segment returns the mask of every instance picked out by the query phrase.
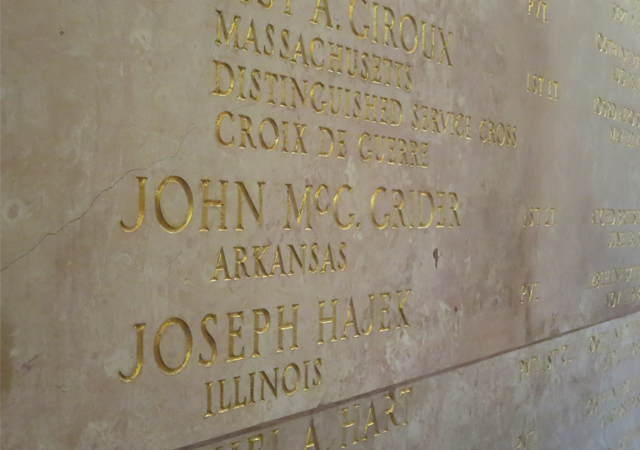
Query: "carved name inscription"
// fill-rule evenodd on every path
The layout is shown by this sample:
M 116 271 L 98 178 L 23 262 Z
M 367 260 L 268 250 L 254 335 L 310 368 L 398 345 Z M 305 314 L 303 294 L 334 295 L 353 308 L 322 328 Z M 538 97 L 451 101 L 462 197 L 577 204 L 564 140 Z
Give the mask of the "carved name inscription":
M 6 1 L 3 35 L 7 44 L 3 66 L 2 245 L 2 446 L 9 448 L 167 448 L 238 449 L 449 448 L 457 450 L 563 448 L 635 448 L 639 424 L 640 194 L 640 0 L 562 2 L 557 0 L 479 1 L 301 0 L 202 0 L 93 4 Z

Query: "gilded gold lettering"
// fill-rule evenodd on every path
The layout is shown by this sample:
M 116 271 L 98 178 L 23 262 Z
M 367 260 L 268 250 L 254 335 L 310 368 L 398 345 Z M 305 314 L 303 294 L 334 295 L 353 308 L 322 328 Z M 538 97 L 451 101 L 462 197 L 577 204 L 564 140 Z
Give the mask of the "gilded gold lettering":
M 237 361 L 244 359 L 245 350 L 244 345 L 239 353 L 235 354 L 234 342 L 235 338 L 241 338 L 242 334 L 242 327 L 241 323 L 237 328 L 235 328 L 235 319 L 240 319 L 241 322 L 242 323 L 244 316 L 244 312 L 240 311 L 236 312 L 227 313 L 228 319 L 228 357 L 226 362 Z
M 138 215 L 136 223 L 132 226 L 125 225 L 123 221 L 119 222 L 122 228 L 125 232 L 131 232 L 135 231 L 139 228 L 143 221 L 145 212 L 145 183 L 147 179 L 146 177 L 137 177 L 139 186 L 138 205 Z
M 262 308 L 253 310 L 254 316 L 254 350 L 251 357 L 260 357 L 259 346 L 259 336 L 264 333 L 269 329 L 270 325 L 270 314 L 267 309 Z M 262 326 L 260 326 L 260 316 L 265 317 L 265 324 Z
M 180 372 L 186 365 L 190 359 L 193 343 L 191 331 L 185 321 L 179 318 L 172 318 L 165 321 L 158 330 L 154 342 L 154 354 L 156 363 L 162 372 L 168 375 L 174 375 Z M 161 355 L 160 344 L 162 336 L 166 328 L 175 324 L 179 325 L 185 336 L 186 350 L 184 359 L 181 365 L 175 368 L 171 368 L 166 365 Z
M 201 332 L 203 336 L 209 345 L 210 345 L 212 357 L 208 360 L 205 360 L 202 356 L 202 354 L 199 355 L 199 364 L 207 367 L 211 366 L 214 362 L 216 358 L 217 354 L 217 348 L 215 340 L 206 327 L 207 322 L 211 320 L 214 324 L 217 324 L 217 318 L 215 314 L 208 314 L 203 317 L 201 324 Z M 210 387 L 209 392 L 210 394 Z M 210 407 L 210 401 L 209 404 Z
M 171 176 L 164 179 L 159 186 L 156 192 L 155 201 L 155 205 L 156 217 L 163 228 L 168 232 L 173 234 L 178 233 L 183 230 L 187 226 L 191 219 L 193 211 L 193 197 L 192 192 L 188 184 L 183 178 L 176 176 Z M 184 191 L 187 199 L 187 214 L 185 219 L 182 224 L 175 226 L 168 223 L 164 216 L 161 205 L 161 195 L 164 188 L 168 183 L 176 183 L 180 185 Z
M 284 351 L 283 338 L 283 332 L 286 330 L 292 330 L 292 344 L 290 350 L 298 349 L 297 340 L 297 313 L 299 306 L 297 303 L 292 306 L 292 321 L 285 323 L 283 318 L 284 314 L 284 306 L 278 306 L 278 347 L 276 353 L 280 353 Z
M 332 324 L 332 331 L 330 343 L 337 341 L 337 305 L 338 301 L 334 299 L 331 303 L 332 307 L 332 314 L 329 318 L 324 316 L 324 309 L 325 301 L 319 301 L 319 334 L 318 345 L 324 344 L 324 336 L 323 329 L 324 325 L 328 324 Z
M 136 365 L 131 375 L 126 376 L 121 372 L 118 373 L 120 379 L 125 382 L 130 382 L 134 380 L 139 374 L 143 363 L 143 339 L 145 324 L 135 324 L 137 340 L 136 349 Z
M 226 187 L 228 183 L 226 180 L 220 180 L 221 192 L 221 199 L 212 199 L 208 198 L 208 187 L 211 180 L 201 180 L 203 193 L 202 212 L 202 224 L 200 230 L 204 232 L 209 231 L 208 224 L 208 208 L 214 207 L 220 209 L 220 223 L 218 231 L 226 231 Z

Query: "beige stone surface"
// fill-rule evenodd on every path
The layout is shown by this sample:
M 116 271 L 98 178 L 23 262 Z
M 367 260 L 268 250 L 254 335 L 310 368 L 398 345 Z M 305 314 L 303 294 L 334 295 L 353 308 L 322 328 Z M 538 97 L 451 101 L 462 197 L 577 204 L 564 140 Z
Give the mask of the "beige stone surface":
M 355 32 L 369 28 L 366 40 L 353 34 L 347 1 L 327 0 L 330 15 L 316 11 L 317 1 L 286 2 L 205 0 L 116 2 L 11 0 L 2 3 L 1 275 L 2 279 L 2 448 L 88 449 L 101 448 L 175 449 L 258 428 L 283 418 L 283 440 L 307 438 L 309 411 L 321 414 L 323 447 L 337 448 L 342 438 L 340 405 L 356 396 L 381 395 L 417 379 L 415 419 L 403 430 L 368 442 L 375 449 L 393 442 L 414 449 L 427 442 L 437 448 L 473 448 L 495 444 L 516 447 L 516 437 L 535 429 L 540 448 L 613 445 L 628 429 L 616 424 L 595 432 L 578 419 L 585 399 L 638 373 L 637 357 L 592 376 L 600 357 L 587 354 L 589 327 L 627 323 L 640 309 L 640 156 L 637 84 L 638 4 L 621 0 L 625 15 L 607 2 L 576 0 L 539 2 L 492 0 L 353 2 Z M 157 219 L 156 192 L 167 177 L 184 179 L 193 197 L 193 215 L 183 231 L 169 234 Z M 165 320 L 181 318 L 193 337 L 187 365 L 173 376 L 160 371 L 154 339 Z M 555 349 L 557 335 L 580 354 L 569 370 L 540 376 L 552 385 L 518 382 L 519 360 Z M 174 323 L 162 335 L 159 353 L 168 367 L 177 369 L 186 357 L 184 333 Z M 187 217 L 185 194 L 176 182 L 163 186 L 160 207 L 169 224 L 178 225 Z M 387 162 L 400 157 L 399 139 L 429 144 L 427 154 L 413 160 L 426 168 Z M 365 161 L 358 148 L 364 134 L 397 149 Z M 413 18 L 435 55 L 403 51 L 399 27 L 403 23 L 405 46 L 411 50 Z M 489 122 L 517 129 L 510 145 L 487 144 Z M 206 207 L 208 232 L 203 230 L 203 198 L 219 198 L 226 185 L 226 231 L 221 231 L 220 208 Z M 300 223 L 287 222 L 288 184 L 299 208 L 307 185 L 311 186 Z M 144 324 L 142 369 L 131 383 L 120 380 L 136 366 L 136 324 Z M 146 178 L 144 221 L 133 233 L 122 229 L 137 222 L 138 177 Z M 330 342 L 332 324 L 326 322 L 319 346 L 319 301 L 328 317 L 336 299 L 336 342 Z M 221 14 L 228 32 L 237 15 L 238 49 L 233 33 L 227 45 L 220 27 Z M 376 120 L 365 120 L 367 95 L 377 97 Z M 297 306 L 295 350 L 292 329 L 283 329 L 280 349 L 278 324 L 292 321 Z M 278 370 L 277 397 L 260 381 Z M 358 50 L 360 74 L 350 76 L 346 62 Z M 224 62 L 233 70 L 235 83 L 229 95 L 213 95 L 229 86 Z M 304 273 L 290 257 L 289 244 L 305 256 Z M 332 46 L 341 53 L 342 73 L 330 68 Z M 257 222 L 238 183 L 242 183 L 262 216 Z M 349 96 L 333 114 L 330 90 Z M 393 10 L 396 49 L 384 30 Z M 266 246 L 263 277 L 253 254 Z M 305 124 L 304 149 L 296 149 L 297 133 Z M 332 131 L 337 144 L 328 157 L 327 130 Z M 207 367 L 212 354 L 208 334 L 215 338 L 217 358 Z M 292 85 L 292 77 L 306 93 L 304 105 Z M 220 413 L 220 381 L 224 380 L 223 404 L 233 409 Z M 207 383 L 211 383 L 211 415 L 207 417 Z M 267 151 L 274 139 L 272 123 L 278 126 L 278 145 Z M 221 248 L 225 255 L 230 281 L 221 268 Z M 378 21 L 376 42 L 372 42 L 374 9 Z M 345 325 L 355 313 L 359 327 Z M 301 39 L 305 54 L 294 55 Z M 622 144 L 611 141 L 623 129 Z M 240 264 L 245 250 L 247 278 Z M 211 180 L 206 194 L 200 180 Z M 243 227 L 238 230 L 239 202 Z

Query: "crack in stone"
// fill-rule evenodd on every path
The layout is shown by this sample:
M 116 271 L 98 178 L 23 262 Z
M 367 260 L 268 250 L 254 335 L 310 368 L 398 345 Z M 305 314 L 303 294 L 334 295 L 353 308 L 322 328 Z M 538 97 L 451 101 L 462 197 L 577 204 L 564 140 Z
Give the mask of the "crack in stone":
M 166 268 L 171 266 L 179 257 L 182 253 L 183 251 L 181 250 L 176 256 L 165 265 L 162 269 L 163 270 Z
M 67 222 L 54 232 L 48 232 L 30 249 L 20 256 L 10 262 L 0 270 L 1 273 L 31 253 L 46 240 L 50 236 L 55 236 L 62 231 L 68 226 L 73 223 L 82 220 L 98 199 L 105 193 L 113 188 L 129 174 L 133 172 L 143 170 L 170 159 L 177 157 L 181 150 L 183 143 L 191 132 L 197 128 L 194 125 L 184 136 L 177 150 L 174 154 L 158 160 L 153 161 L 142 167 L 128 170 L 111 185 L 108 187 L 100 191 L 94 198 L 89 205 L 81 215 Z

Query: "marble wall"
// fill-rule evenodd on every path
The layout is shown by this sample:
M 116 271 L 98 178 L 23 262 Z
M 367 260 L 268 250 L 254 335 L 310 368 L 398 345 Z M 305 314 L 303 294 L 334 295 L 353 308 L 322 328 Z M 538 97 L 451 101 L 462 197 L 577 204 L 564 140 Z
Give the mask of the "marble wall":
M 1 442 L 4 449 L 172 449 L 381 448 L 481 450 L 486 449 L 631 449 L 640 446 L 640 99 L 639 1 L 519 0 L 448 1 L 290 0 L 75 1 L 9 0 L 2 3 L 1 304 Z

